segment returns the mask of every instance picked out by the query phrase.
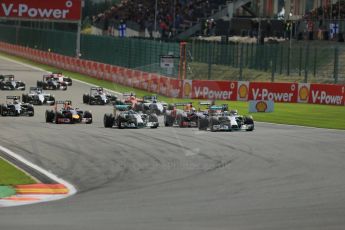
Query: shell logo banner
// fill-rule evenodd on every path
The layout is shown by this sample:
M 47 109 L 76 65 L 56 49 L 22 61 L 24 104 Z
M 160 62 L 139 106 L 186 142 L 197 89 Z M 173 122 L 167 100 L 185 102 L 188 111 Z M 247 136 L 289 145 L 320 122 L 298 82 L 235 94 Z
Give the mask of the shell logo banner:
M 237 100 L 240 101 L 248 101 L 249 93 L 250 92 L 249 89 L 249 82 L 247 81 L 238 81 L 237 86 Z
M 310 84 L 308 83 L 299 83 L 298 86 L 298 103 L 308 103 L 310 90 Z
M 184 80 L 183 83 L 183 98 L 192 98 L 192 89 L 193 81 L 191 80 Z
M 255 113 L 259 112 L 264 113 L 273 112 L 274 110 L 274 101 L 270 100 L 252 100 L 250 101 L 249 102 L 249 112 L 251 113 Z

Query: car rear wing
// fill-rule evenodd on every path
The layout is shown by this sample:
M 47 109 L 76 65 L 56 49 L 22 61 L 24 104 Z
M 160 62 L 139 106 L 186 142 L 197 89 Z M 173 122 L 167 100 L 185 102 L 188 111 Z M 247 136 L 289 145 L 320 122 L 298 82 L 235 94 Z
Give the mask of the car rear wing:
M 209 107 L 210 110 L 216 110 L 227 111 L 228 109 L 228 105 L 227 104 L 223 104 L 221 105 L 214 105 Z
M 204 105 L 208 106 L 212 105 L 212 102 L 210 101 L 202 101 L 204 102 L 199 102 L 200 107 L 201 106 Z
M 189 103 L 178 103 L 172 104 L 175 106 L 185 106 L 194 104 L 191 102 L 187 102 Z
M 52 72 L 53 75 L 62 75 L 62 72 Z
M 9 100 L 20 100 L 20 96 L 6 96 L 6 99 Z
M 51 78 L 52 78 L 54 77 L 50 74 L 46 74 L 44 75 L 43 76 L 43 80 Z
M 124 97 L 133 96 L 135 97 L 137 95 L 133 92 L 126 92 L 122 94 Z
M 70 100 L 65 100 L 63 101 L 55 101 L 55 104 L 65 104 L 72 105 L 72 101 Z
M 130 104 L 125 104 L 123 105 L 116 105 L 113 107 L 117 110 L 121 111 L 125 111 L 130 109 L 132 105 Z
M 158 98 L 157 95 L 145 95 L 144 97 L 143 95 L 143 100 L 152 100 L 155 101 L 153 100 L 157 101 Z
M 29 90 L 30 93 L 39 91 L 42 92 L 42 87 L 30 87 Z
M 10 74 L 12 75 L 0 75 L 0 79 L 4 79 L 2 80 L 8 79 L 12 79 L 10 78 L 14 79 L 14 75 Z
M 102 91 L 103 93 L 103 87 L 91 87 L 90 90 L 90 94 L 94 91 Z

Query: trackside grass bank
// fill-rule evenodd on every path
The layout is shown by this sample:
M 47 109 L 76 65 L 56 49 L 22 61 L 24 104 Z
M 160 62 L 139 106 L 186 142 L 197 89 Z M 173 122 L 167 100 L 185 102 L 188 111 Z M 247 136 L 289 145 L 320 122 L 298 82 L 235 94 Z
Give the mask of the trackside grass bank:
M 37 182 L 34 180 L 29 176 L 6 161 L 0 158 L 0 185 L 11 185 L 28 184 L 32 184 Z M 9 190 L 3 187 L 1 191 L 7 191 Z
M 345 130 L 345 106 L 335 106 L 323 105 L 303 104 L 281 103 L 275 103 L 275 111 L 272 113 L 257 113 L 253 114 L 254 120 L 259 121 L 283 124 L 297 125 L 322 128 L 338 129 Z M 32 61 L 0 52 L 0 56 L 6 57 L 17 61 L 38 67 L 48 71 L 60 71 L 73 78 L 79 80 L 92 84 L 98 85 L 104 88 L 120 92 L 135 92 L 140 97 L 149 94 L 148 92 L 97 79 L 77 73 L 66 71 L 49 66 L 40 64 Z M 229 104 L 229 108 L 237 109 L 242 114 L 248 114 L 248 102 L 228 101 L 219 101 L 216 103 Z M 182 102 L 187 102 L 192 101 L 196 107 L 199 100 L 184 99 L 168 98 L 160 95 L 160 99 L 169 103 Z

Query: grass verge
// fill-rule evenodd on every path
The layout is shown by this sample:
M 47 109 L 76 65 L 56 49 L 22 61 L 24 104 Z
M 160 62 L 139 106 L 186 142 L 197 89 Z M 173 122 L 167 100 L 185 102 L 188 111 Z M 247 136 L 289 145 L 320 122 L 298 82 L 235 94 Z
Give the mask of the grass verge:
M 27 184 L 31 184 L 36 183 L 36 181 L 22 171 L 18 169 L 11 164 L 10 164 L 6 161 L 0 158 L 0 185 L 12 185 Z
M 345 121 L 344 117 L 345 113 L 345 106 L 316 105 L 312 104 L 279 103 L 275 103 L 275 111 L 272 113 L 259 113 L 253 114 L 254 120 L 259 121 L 283 124 L 299 125 L 304 126 L 323 128 L 338 129 L 345 130 Z M 0 55 L 8 58 L 28 64 L 50 71 L 63 71 L 64 74 L 76 79 L 112 90 L 120 92 L 126 92 L 133 91 L 140 97 L 149 94 L 148 92 L 97 79 L 73 72 L 58 69 L 50 66 L 37 63 L 23 58 L 17 57 L 0 52 Z M 229 104 L 229 108 L 237 109 L 242 114 L 248 114 L 248 102 L 230 101 L 219 101 L 216 103 L 225 103 Z M 192 101 L 196 105 L 200 100 L 183 99 L 169 98 L 161 95 L 159 99 L 170 103 Z

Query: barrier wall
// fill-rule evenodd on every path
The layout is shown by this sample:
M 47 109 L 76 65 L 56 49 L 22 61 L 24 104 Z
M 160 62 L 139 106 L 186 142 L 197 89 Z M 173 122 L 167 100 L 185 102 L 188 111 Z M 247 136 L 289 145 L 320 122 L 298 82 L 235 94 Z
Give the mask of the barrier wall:
M 181 98 L 187 98 L 211 100 L 215 99 L 222 100 L 236 100 L 240 101 L 257 100 L 272 100 L 276 102 L 295 103 L 328 104 L 326 105 L 345 105 L 345 85 L 324 84 L 302 83 L 279 83 L 259 82 L 237 81 L 218 81 L 196 80 L 186 80 L 182 81 L 153 73 L 145 72 L 112 65 L 70 57 L 58 54 L 0 42 L 0 50 L 4 52 L 29 59 L 34 61 L 70 71 L 77 72 L 96 78 L 140 89 L 170 97 Z

